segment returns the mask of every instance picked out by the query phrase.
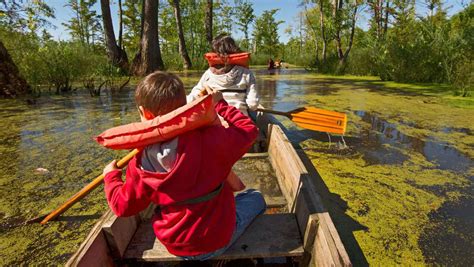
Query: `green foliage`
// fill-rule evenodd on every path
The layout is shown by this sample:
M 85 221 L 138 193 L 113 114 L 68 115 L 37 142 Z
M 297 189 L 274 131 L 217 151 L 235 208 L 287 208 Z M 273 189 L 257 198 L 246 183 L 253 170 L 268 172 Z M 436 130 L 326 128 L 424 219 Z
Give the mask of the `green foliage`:
M 454 87 L 459 90 L 455 93 L 463 97 L 472 96 L 472 92 L 474 91 L 474 64 L 472 60 L 463 60 L 457 64 L 455 72 L 453 75 L 453 83 Z
M 214 23 L 213 30 L 216 34 L 217 33 L 223 32 L 232 33 L 234 26 L 233 16 L 237 13 L 236 12 L 235 8 L 225 1 L 218 1 L 214 7 L 214 11 L 215 15 L 214 18 L 220 18 L 218 19 L 214 19 L 213 21 Z
M 162 54 L 163 60 L 166 64 L 167 68 L 175 70 L 179 70 L 179 71 L 183 70 L 183 64 L 182 59 L 179 54 L 180 53 L 174 52 L 176 53 L 166 53 Z
M 102 30 L 100 17 L 98 16 L 96 11 L 91 8 L 97 3 L 97 0 L 69 0 L 66 6 L 72 9 L 74 15 L 68 22 L 63 24 L 69 31 L 73 40 L 81 42 L 83 44 L 90 45 L 102 40 L 101 39 L 101 30 Z
M 37 54 L 41 59 L 40 65 L 35 67 L 48 86 L 53 86 L 57 93 L 71 90 L 73 82 L 92 74 L 107 74 L 104 70 L 104 66 L 108 66 L 105 55 L 96 53 L 86 46 L 77 42 L 60 42 L 48 41 L 40 48 Z
M 11 30 L 12 29 L 0 26 L 0 38 L 4 44 L 13 60 L 19 69 L 21 74 L 27 79 L 30 84 L 36 84 L 40 79 L 31 71 L 39 59 L 35 53 L 38 49 L 40 44 L 36 36 L 31 34 L 25 34 Z
M 160 44 L 162 55 L 167 66 L 178 66 L 180 61 L 178 47 L 178 38 L 176 22 L 174 14 L 173 5 L 168 2 L 160 2 L 160 11 L 159 15 L 160 23 L 160 29 L 159 27 L 161 41 Z M 181 6 L 181 13 L 183 14 L 185 7 Z M 185 18 L 182 15 L 183 25 Z M 188 41 L 186 37 L 185 41 Z
M 35 35 L 22 33 L 9 30 L 4 28 L 0 28 L 0 36 L 13 59 L 23 76 L 27 79 L 28 83 L 39 88 L 46 87 L 50 89 L 54 88 L 56 93 L 70 91 L 73 83 L 87 76 L 94 75 L 106 75 L 104 68 L 108 65 L 106 55 L 104 50 L 96 50 L 85 45 L 79 42 L 59 42 L 51 40 L 43 40 Z
M 271 10 L 265 10 L 260 17 L 256 19 L 253 32 L 254 42 L 256 46 L 256 50 L 258 53 L 276 54 L 279 48 L 278 25 L 284 22 L 282 21 L 276 21 L 275 16 L 279 9 L 273 9 Z
M 236 13 L 235 11 L 236 19 L 235 23 L 239 26 L 238 29 L 242 31 L 244 34 L 244 38 L 241 43 L 241 48 L 248 50 L 250 49 L 249 44 L 250 44 L 249 39 L 249 25 L 253 22 L 255 18 L 254 11 L 252 5 L 252 4 L 245 0 L 237 0 L 235 1 L 235 5 Z
M 469 32 L 473 32 L 474 26 L 472 20 L 472 16 L 464 16 L 463 13 L 472 12 L 472 5 L 464 11 L 458 16 L 470 19 L 459 19 L 455 17 L 450 21 L 445 18 L 445 14 L 441 11 L 436 15 L 419 20 L 408 20 L 405 18 L 388 31 L 388 35 L 385 43 L 373 46 L 374 50 L 379 52 L 372 54 L 373 61 L 381 77 L 387 79 L 404 82 L 440 82 L 455 83 L 455 79 L 465 79 L 466 77 L 458 73 L 460 68 L 466 71 L 467 62 L 472 61 L 473 56 L 472 49 L 474 43 L 471 36 L 469 40 Z
M 274 59 L 276 57 L 273 55 L 271 55 L 263 53 L 259 53 L 255 54 L 252 54 L 251 56 L 250 65 L 267 65 L 269 59 L 272 58 Z
M 44 78 L 46 82 L 50 83 L 55 88 L 57 93 L 61 91 L 71 91 L 72 82 L 77 78 L 85 74 L 88 61 L 91 57 L 83 56 L 86 54 L 83 46 L 76 43 L 70 43 L 49 41 L 42 46 L 36 54 L 40 56 L 42 65 L 38 69 Z
M 204 18 L 205 2 L 203 1 L 181 0 L 180 3 L 182 24 L 184 31 L 185 42 L 187 47 L 188 54 L 192 62 L 193 68 L 198 69 L 205 68 L 203 56 L 209 49 L 205 36 L 205 30 L 203 22 Z M 173 7 L 168 1 L 160 1 L 159 23 L 160 25 L 159 31 L 160 37 L 160 45 L 163 59 L 166 64 L 167 68 L 174 69 L 183 69 L 183 63 L 178 51 L 178 32 Z
M 30 34 L 36 34 L 38 30 L 46 28 L 52 25 L 47 19 L 55 17 L 53 9 L 42 0 L 32 1 L 16 1 L 0 1 L 0 24 L 12 30 L 25 32 L 28 30 Z
M 382 77 L 385 73 L 383 68 L 381 69 L 376 69 L 382 64 L 376 64 L 374 61 L 375 59 L 383 61 L 386 54 L 384 52 L 377 57 L 372 56 L 368 56 L 374 54 L 374 51 L 378 51 L 381 49 L 377 47 L 377 45 L 371 33 L 362 31 L 361 29 L 356 29 L 356 31 L 354 39 L 357 40 L 350 54 L 349 61 L 347 62 L 346 71 L 348 73 L 356 75 L 379 75 L 383 80 L 387 80 Z
M 123 20 L 124 30 L 123 41 L 126 51 L 128 55 L 134 55 L 138 51 L 139 47 L 141 28 L 141 20 L 142 0 L 126 0 L 123 4 Z M 160 24 L 160 35 L 162 31 Z
M 337 74 L 376 75 L 383 79 L 404 82 L 434 82 L 451 84 L 458 90 L 460 95 L 469 95 L 472 88 L 474 33 L 474 8 L 472 3 L 459 13 L 449 18 L 440 0 L 427 0 L 428 15 L 420 16 L 416 14 L 414 1 L 370 1 L 365 3 L 368 8 L 370 30 L 356 29 L 353 46 L 347 58 L 340 59 L 348 46 L 353 16 L 356 5 L 361 5 L 363 1 L 303 1 L 301 5 L 303 10 L 298 21 L 286 30 L 291 39 L 285 44 L 279 43 L 278 28 L 282 21 L 276 21 L 278 9 L 266 10 L 256 19 L 252 5 L 248 0 L 214 1 L 213 31 L 214 36 L 224 31 L 230 33 L 236 30 L 243 31 L 243 38 L 237 41 L 243 50 L 253 50 L 251 64 L 266 64 L 269 58 L 280 58 L 290 63 L 310 67 L 318 72 Z M 33 84 L 55 84 L 98 73 L 113 75 L 114 71 L 101 60 L 105 57 L 105 49 L 101 37 L 100 17 L 93 8 L 98 0 L 69 0 L 65 6 L 73 9 L 73 16 L 65 25 L 71 33 L 72 42 L 54 43 L 45 29 L 48 25 L 48 18 L 54 17 L 54 11 L 43 1 L 4 1 L 0 7 L 0 19 L 7 45 L 24 76 Z M 187 50 L 195 69 L 207 68 L 207 64 L 202 55 L 209 51 L 204 24 L 206 1 L 180 0 L 181 16 Z M 177 28 L 173 7 L 169 1 L 160 1 L 159 12 L 159 34 L 162 56 L 169 69 L 183 69 L 183 63 L 179 54 Z M 123 4 L 124 39 L 123 44 L 131 59 L 139 51 L 141 28 L 142 0 L 125 0 Z M 102 62 L 85 71 L 76 70 L 63 74 L 68 76 L 60 82 L 58 78 L 48 77 L 48 73 L 41 70 L 55 67 L 38 67 L 46 64 L 62 66 L 61 60 L 48 57 L 52 55 L 61 56 L 82 64 L 96 64 L 96 57 Z M 77 58 L 69 52 L 70 48 L 77 49 Z M 340 36 L 341 50 L 337 50 L 336 41 Z M 251 22 L 254 29 L 251 38 L 248 33 Z M 63 66 L 86 69 L 71 63 Z M 323 59 L 323 47 L 325 43 L 326 51 Z M 321 26 L 321 18 L 324 23 L 324 32 Z M 5 31 L 13 33 L 6 36 Z M 88 58 L 84 62 L 81 56 Z M 359 7 L 359 18 L 362 11 Z
M 275 58 L 279 58 L 285 61 L 291 60 L 290 63 L 301 66 L 309 66 L 314 64 L 312 54 L 311 52 L 315 50 L 313 45 L 301 42 L 298 38 L 292 37 L 287 43 L 284 47 L 281 47 L 280 51 Z
M 457 53 L 459 59 L 453 71 L 452 82 L 455 87 L 460 90 L 460 95 L 465 96 L 471 95 L 474 88 L 474 10 L 474 4 L 471 3 L 465 10 L 453 16 L 450 22 L 451 26 L 451 30 L 448 38 L 456 40 L 456 45 L 459 50 Z
M 282 49 L 282 54 L 290 54 L 291 63 L 304 64 L 313 67 L 317 72 L 337 74 L 377 75 L 383 80 L 391 80 L 401 82 L 426 82 L 447 83 L 452 85 L 459 90 L 459 95 L 469 95 L 473 87 L 472 82 L 474 51 L 474 4 L 470 4 L 462 11 L 449 18 L 440 0 L 427 1 L 428 15 L 424 16 L 416 16 L 414 1 L 384 1 L 368 3 L 369 11 L 372 16 L 369 20 L 371 25 L 369 30 L 356 29 L 353 47 L 347 59 L 342 66 L 337 54 L 335 42 L 336 30 L 340 30 L 342 40 L 347 43 L 350 33 L 349 25 L 351 12 L 348 8 L 335 16 L 332 2 L 328 1 L 309 1 L 305 2 L 304 7 L 305 24 L 299 37 L 293 37 Z M 322 3 L 327 50 L 326 61 L 322 60 L 322 50 L 323 44 L 320 23 L 319 3 Z M 306 64 L 300 58 L 310 57 Z M 386 28 L 385 16 L 390 17 Z

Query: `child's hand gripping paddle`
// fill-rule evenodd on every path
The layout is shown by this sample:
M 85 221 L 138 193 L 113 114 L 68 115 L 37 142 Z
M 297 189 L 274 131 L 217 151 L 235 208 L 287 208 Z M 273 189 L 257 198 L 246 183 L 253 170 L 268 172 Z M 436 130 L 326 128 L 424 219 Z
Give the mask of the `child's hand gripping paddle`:
M 156 118 L 150 121 L 134 123 L 115 127 L 106 131 L 95 139 L 103 146 L 114 149 L 132 149 L 138 147 L 144 147 L 149 144 L 164 141 L 180 134 L 184 131 L 195 129 L 202 126 L 211 124 L 215 120 L 216 116 L 215 110 L 211 108 L 212 104 L 211 99 L 201 98 L 162 116 Z M 41 224 L 45 224 L 49 221 L 54 219 L 67 210 L 103 182 L 105 175 L 99 175 L 90 183 L 73 196 L 62 205 L 50 213 L 46 216 L 41 216 L 27 221 L 26 223 L 38 222 L 41 221 Z M 117 168 L 123 168 L 140 151 L 135 149 L 117 163 Z M 129 137 L 135 133 L 135 137 L 132 141 Z M 145 135 L 146 140 L 139 140 Z

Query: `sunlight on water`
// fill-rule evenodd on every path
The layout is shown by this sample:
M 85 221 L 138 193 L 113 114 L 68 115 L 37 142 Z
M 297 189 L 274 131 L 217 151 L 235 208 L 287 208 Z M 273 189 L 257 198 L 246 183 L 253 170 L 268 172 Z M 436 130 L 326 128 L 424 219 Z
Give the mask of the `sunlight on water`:
M 355 263 L 390 264 L 414 264 L 427 263 L 472 265 L 474 260 L 465 253 L 473 250 L 473 168 L 474 126 L 465 120 L 474 117 L 473 110 L 451 107 L 424 96 L 410 94 L 409 98 L 398 92 L 394 93 L 393 82 L 386 91 L 382 82 L 369 77 L 349 79 L 314 75 L 300 69 L 285 69 L 271 76 L 264 69 L 256 72 L 261 103 L 268 108 L 285 111 L 306 105 L 310 105 L 348 113 L 350 123 L 346 137 L 347 149 L 338 149 L 339 137 L 333 137 L 330 144 L 327 135 L 297 128 L 287 119 L 279 117 L 293 143 L 304 149 L 321 175 L 331 194 L 331 199 L 326 199 L 336 225 L 351 256 Z M 91 138 L 107 128 L 138 120 L 132 88 L 126 88 L 122 92 L 106 93 L 99 97 L 90 97 L 88 93 L 80 90 L 73 95 L 40 97 L 34 105 L 29 105 L 23 100 L 0 100 L 0 119 L 2 123 L 0 138 L 0 265 L 17 265 L 24 263 L 47 265 L 63 264 L 78 246 L 96 221 L 107 208 L 102 188 L 98 189 L 72 208 L 60 220 L 45 227 L 38 225 L 17 226 L 21 222 L 52 210 L 80 189 L 100 173 L 105 163 L 126 153 L 102 149 Z M 187 75 L 180 73 L 189 91 L 201 75 L 195 72 Z M 245 170 L 246 166 L 238 165 L 237 170 Z M 453 244 L 447 247 L 442 244 Z

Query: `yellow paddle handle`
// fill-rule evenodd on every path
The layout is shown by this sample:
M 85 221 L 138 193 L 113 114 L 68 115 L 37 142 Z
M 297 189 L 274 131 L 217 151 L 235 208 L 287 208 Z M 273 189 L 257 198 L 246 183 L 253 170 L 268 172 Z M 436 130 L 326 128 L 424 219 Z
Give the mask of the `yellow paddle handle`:
M 90 183 L 83 188 L 69 199 L 62 205 L 47 215 L 40 223 L 44 225 L 49 221 L 53 220 L 83 198 L 89 193 L 102 183 L 105 177 L 104 177 L 103 173 L 97 177 Z M 128 154 L 117 162 L 117 168 L 123 168 L 133 157 L 139 153 L 139 149 L 135 149 Z

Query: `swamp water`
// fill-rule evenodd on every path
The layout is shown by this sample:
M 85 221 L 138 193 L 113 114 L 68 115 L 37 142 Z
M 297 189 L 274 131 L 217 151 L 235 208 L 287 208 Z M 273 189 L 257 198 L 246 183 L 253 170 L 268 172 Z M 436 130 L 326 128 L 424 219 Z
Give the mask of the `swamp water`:
M 380 82 L 371 77 L 336 78 L 309 74 L 303 70 L 291 69 L 270 76 L 263 70 L 256 70 L 259 92 L 264 106 L 286 111 L 307 104 L 348 113 L 349 119 L 348 132 L 345 137 L 348 148 L 343 148 L 340 137 L 331 137 L 331 143 L 326 135 L 295 128 L 289 120 L 278 117 L 287 128 L 287 134 L 294 145 L 303 149 L 321 176 L 319 181 L 315 181 L 352 259 L 356 265 L 368 263 L 379 265 L 408 264 L 473 265 L 474 196 L 473 179 L 474 138 L 473 107 L 461 108 L 448 101 L 418 93 L 409 85 Z M 100 173 L 106 162 L 125 154 L 100 148 L 91 138 L 107 128 L 137 120 L 138 116 L 133 101 L 133 89 L 92 98 L 84 90 L 72 95 L 39 98 L 35 105 L 28 105 L 22 100 L 0 100 L 0 155 L 0 266 L 27 263 L 38 265 L 63 264 L 79 245 L 95 222 L 107 208 L 103 191 L 100 187 L 67 212 L 60 220 L 45 227 L 36 224 L 14 227 L 18 223 L 54 209 Z M 192 74 L 183 78 L 188 89 L 198 81 L 199 74 Z

